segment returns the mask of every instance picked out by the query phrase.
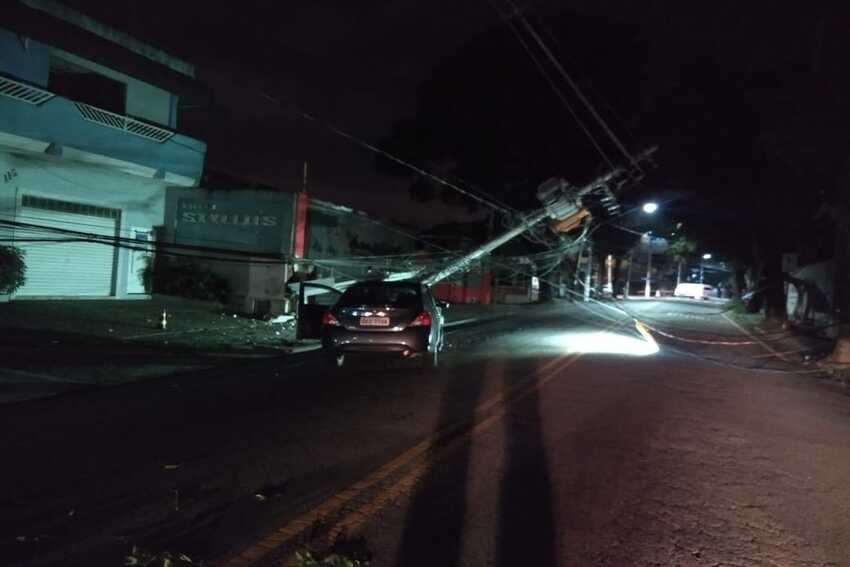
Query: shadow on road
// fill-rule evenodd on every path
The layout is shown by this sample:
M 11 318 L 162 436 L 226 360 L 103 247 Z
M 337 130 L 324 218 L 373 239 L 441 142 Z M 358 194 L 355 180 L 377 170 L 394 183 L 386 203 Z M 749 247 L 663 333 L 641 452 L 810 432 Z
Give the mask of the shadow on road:
M 533 390 L 531 394 L 521 402 L 523 408 L 529 408 L 528 413 L 510 412 L 505 419 L 505 439 L 506 471 L 502 481 L 499 520 L 498 544 L 499 554 L 496 564 L 504 566 L 528 565 L 555 566 L 557 561 L 551 482 L 543 438 L 539 407 L 539 390 Z
M 496 564 L 506 566 L 525 565 L 556 566 L 555 533 L 551 499 L 551 485 L 543 442 L 537 391 L 522 398 L 520 411 L 516 407 L 496 423 L 504 423 L 504 447 L 499 462 L 487 463 L 491 475 L 504 471 L 499 483 L 501 487 L 495 519 L 489 517 L 487 522 L 497 529 Z M 446 450 L 446 446 L 453 441 L 454 436 L 445 443 L 439 443 L 431 448 L 430 468 L 410 502 L 396 562 L 400 566 L 449 566 L 462 564 L 466 548 L 477 543 L 468 539 L 466 521 L 476 502 L 468 502 L 470 475 L 473 439 L 461 441 L 459 446 Z M 516 386 L 516 379 L 529 369 L 520 369 L 516 360 L 494 359 L 487 363 L 481 374 L 471 375 L 465 367 L 455 368 L 443 394 L 437 432 L 475 419 L 475 408 L 480 402 L 484 374 L 501 373 L 504 388 Z M 467 549 L 468 553 L 478 554 L 476 549 Z M 478 516 L 481 510 L 472 510 Z

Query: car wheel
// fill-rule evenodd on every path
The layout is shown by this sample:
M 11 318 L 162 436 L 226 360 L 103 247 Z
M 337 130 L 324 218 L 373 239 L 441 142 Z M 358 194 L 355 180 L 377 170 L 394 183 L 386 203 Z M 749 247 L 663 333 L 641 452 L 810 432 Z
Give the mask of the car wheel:
M 343 368 L 345 361 L 345 354 L 326 354 L 324 357 L 325 364 L 329 367 L 334 369 Z
M 426 351 L 416 357 L 418 368 L 425 370 L 438 367 L 438 360 L 439 356 L 438 351 L 432 352 Z

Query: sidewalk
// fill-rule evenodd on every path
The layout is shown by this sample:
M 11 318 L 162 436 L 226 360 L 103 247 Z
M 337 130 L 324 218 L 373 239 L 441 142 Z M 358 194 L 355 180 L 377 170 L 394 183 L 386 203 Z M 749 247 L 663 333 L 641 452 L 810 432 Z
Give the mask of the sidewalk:
M 0 332 L 4 338 L 0 345 L 0 404 L 42 397 L 83 389 L 117 385 L 180 372 L 215 367 L 234 359 L 284 356 L 318 349 L 317 341 L 296 344 L 294 327 L 239 316 L 225 311 L 217 304 L 167 297 L 156 297 L 150 300 L 112 301 L 26 301 L 0 304 Z M 509 315 L 524 307 L 519 305 L 453 305 L 444 312 L 449 328 Z M 160 329 L 163 310 L 166 314 L 166 329 Z
M 224 310 L 220 304 L 161 296 L 148 300 L 120 300 L 19 301 L 0 305 L 0 331 L 15 341 L 15 331 L 25 331 L 24 344 L 38 335 L 42 336 L 43 344 L 53 343 L 68 335 L 183 350 L 200 351 L 223 351 L 265 348 L 276 349 L 294 339 L 294 333 L 288 333 L 279 325 L 271 325 L 267 322 L 239 316 Z M 162 328 L 163 311 L 166 316 L 166 329 Z
M 834 340 L 814 335 L 795 329 L 784 329 L 780 323 L 767 319 L 762 314 L 748 314 L 730 310 L 726 315 L 729 320 L 750 334 L 755 339 L 761 342 L 765 352 L 763 358 L 792 365 L 811 365 L 824 371 L 824 375 L 845 381 L 850 376 L 847 365 L 831 364 L 827 359 L 834 347 Z
M 4 338 L 0 345 L 0 403 L 24 400 L 88 388 L 115 385 L 188 370 L 207 368 L 221 363 L 223 357 L 267 356 L 281 355 L 294 340 L 294 331 L 267 322 L 237 316 L 224 310 L 218 304 L 158 296 L 150 300 L 24 301 L 0 304 L 0 332 Z M 166 329 L 161 329 L 164 310 L 166 318 Z

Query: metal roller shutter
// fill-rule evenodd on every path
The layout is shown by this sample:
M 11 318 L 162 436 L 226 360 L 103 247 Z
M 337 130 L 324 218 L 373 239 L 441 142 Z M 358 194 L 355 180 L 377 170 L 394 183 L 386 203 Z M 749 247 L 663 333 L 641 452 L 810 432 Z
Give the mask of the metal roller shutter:
M 17 297 L 45 296 L 82 297 L 108 296 L 113 294 L 113 287 L 116 249 L 111 245 L 85 241 L 63 242 L 27 242 L 26 239 L 54 239 L 67 237 L 48 228 L 58 228 L 111 237 L 117 235 L 118 211 L 59 201 L 25 196 L 17 218 L 19 222 L 36 225 L 43 228 L 17 229 L 15 233 L 16 246 L 25 251 L 25 260 L 27 268 L 25 285 L 16 292 Z

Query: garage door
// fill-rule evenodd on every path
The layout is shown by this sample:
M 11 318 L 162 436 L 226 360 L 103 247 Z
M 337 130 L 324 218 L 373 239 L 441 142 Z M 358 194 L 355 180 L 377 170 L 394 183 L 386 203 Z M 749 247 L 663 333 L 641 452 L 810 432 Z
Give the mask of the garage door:
M 49 296 L 86 297 L 108 296 L 113 293 L 116 249 L 111 245 L 88 241 L 56 242 L 37 242 L 38 239 L 64 239 L 75 236 L 49 230 L 56 228 L 111 237 L 115 237 L 119 218 L 119 211 L 110 209 L 24 195 L 16 220 L 22 223 L 38 225 L 38 228 L 17 229 L 15 233 L 16 246 L 25 251 L 26 273 L 26 284 L 15 293 L 19 297 Z

